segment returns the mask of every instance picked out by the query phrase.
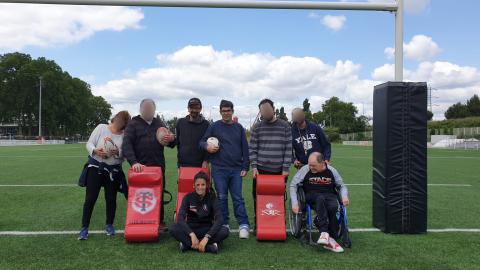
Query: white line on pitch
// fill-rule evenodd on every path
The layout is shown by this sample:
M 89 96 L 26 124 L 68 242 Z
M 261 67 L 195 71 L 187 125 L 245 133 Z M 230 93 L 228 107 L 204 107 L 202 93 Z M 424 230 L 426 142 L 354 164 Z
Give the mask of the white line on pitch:
M 56 158 L 87 158 L 87 156 L 83 155 L 79 156 L 81 155 L 74 156 L 76 155 L 56 155 L 48 156 L 30 155 L 0 155 L 0 158 L 36 158 L 34 159 L 43 158 L 49 158 L 47 159 Z
M 452 187 L 470 187 L 473 185 L 467 184 L 428 184 L 428 186 L 445 186 L 449 187 L 447 186 Z
M 0 187 L 74 187 L 79 186 L 76 184 L 3 184 L 5 185 L 0 185 Z M 436 186 L 455 187 L 472 187 L 472 185 L 468 184 L 428 184 L 428 186 Z M 345 184 L 348 186 L 372 186 L 372 184 L 362 183 L 359 183 L 355 184 Z
M 0 187 L 70 187 L 77 186 L 79 185 L 73 184 L 6 184 L 4 185 L 0 185 Z
M 0 231 L 0 236 L 31 236 L 52 235 L 74 235 L 79 233 L 79 231 Z M 448 232 L 467 233 L 480 233 L 480 228 L 445 228 L 443 229 L 428 229 L 427 232 L 432 233 L 444 233 Z M 351 232 L 380 232 L 380 230 L 376 228 L 352 228 L 348 230 Z M 106 231 L 98 230 L 89 231 L 89 234 L 104 234 Z M 229 233 L 238 233 L 238 229 L 231 229 Z M 123 234 L 125 230 L 117 230 L 116 233 L 119 234 Z M 291 232 L 288 229 L 287 232 Z
M 466 229 L 458 228 L 447 228 L 443 229 L 429 229 L 426 231 L 431 232 L 441 233 L 444 232 L 480 232 L 480 229 L 474 228 L 464 228 Z

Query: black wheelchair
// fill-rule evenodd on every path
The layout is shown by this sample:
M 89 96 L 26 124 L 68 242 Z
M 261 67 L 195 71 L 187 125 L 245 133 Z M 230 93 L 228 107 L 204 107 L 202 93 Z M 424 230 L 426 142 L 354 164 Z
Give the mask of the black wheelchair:
M 305 193 L 302 184 L 298 184 L 297 195 L 300 213 L 296 214 L 290 209 L 289 213 L 290 234 L 302 242 L 314 246 L 318 244 L 313 239 L 313 234 L 316 229 L 313 222 L 312 212 L 313 212 L 312 206 L 306 203 Z M 338 222 L 338 230 L 332 237 L 343 244 L 344 247 L 351 248 L 352 243 L 349 234 L 346 211 L 346 209 L 341 200 L 338 189 L 336 193 L 339 203 L 339 207 L 336 214 L 336 218 L 335 222 Z M 291 209 L 291 200 L 290 202 L 290 207 Z

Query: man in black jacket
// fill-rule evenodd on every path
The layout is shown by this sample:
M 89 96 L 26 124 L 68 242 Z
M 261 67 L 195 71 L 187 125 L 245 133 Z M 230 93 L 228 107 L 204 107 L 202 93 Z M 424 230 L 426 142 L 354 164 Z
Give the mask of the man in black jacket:
M 191 98 L 188 102 L 188 110 L 189 114 L 184 118 L 179 119 L 176 128 L 176 138 L 175 143 L 178 149 L 177 157 L 178 159 L 178 167 L 207 167 L 208 164 L 207 159 L 207 153 L 199 148 L 199 143 L 209 126 L 209 122 L 201 115 L 202 104 L 199 98 Z
M 123 155 L 131 165 L 133 170 L 137 172 L 143 171 L 143 166 L 159 166 L 162 168 L 163 180 L 163 190 L 165 190 L 165 167 L 164 146 L 168 146 L 173 147 L 174 136 L 170 134 L 165 136 L 161 141 L 158 141 L 156 135 L 157 129 L 166 125 L 159 119 L 154 117 L 156 108 L 155 103 L 152 99 L 145 99 L 141 101 L 140 108 L 140 115 L 131 119 L 124 132 L 124 137 L 122 147 Z M 164 225 L 164 212 L 162 208 L 160 222 Z

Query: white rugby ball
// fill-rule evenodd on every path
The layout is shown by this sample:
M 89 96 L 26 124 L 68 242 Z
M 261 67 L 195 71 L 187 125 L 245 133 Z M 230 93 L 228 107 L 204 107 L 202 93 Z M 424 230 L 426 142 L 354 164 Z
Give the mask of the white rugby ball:
M 104 140 L 104 146 L 103 148 L 106 153 L 106 157 L 109 158 L 111 155 L 112 157 L 111 152 L 114 150 L 118 150 L 118 147 L 113 141 L 110 137 L 105 137 Z
M 208 145 L 212 145 L 218 147 L 219 147 L 219 140 L 215 137 L 211 137 L 207 139 L 207 143 Z

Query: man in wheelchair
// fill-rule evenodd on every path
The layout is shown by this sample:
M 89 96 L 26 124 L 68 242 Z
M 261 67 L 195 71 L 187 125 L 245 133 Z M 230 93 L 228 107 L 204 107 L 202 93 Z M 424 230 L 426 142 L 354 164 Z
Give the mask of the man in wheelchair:
M 316 243 L 322 245 L 326 249 L 336 252 L 344 252 L 343 248 L 337 242 L 334 238 L 339 230 L 339 223 L 336 216 L 340 208 L 340 203 L 344 206 L 349 205 L 348 192 L 342 178 L 336 169 L 329 165 L 325 162 L 322 154 L 318 152 L 312 152 L 308 159 L 308 165 L 303 166 L 296 174 L 293 178 L 290 184 L 290 192 L 292 212 L 297 215 L 305 210 L 302 206 L 305 202 L 315 210 L 316 216 L 313 222 L 321 234 Z M 297 194 L 300 185 L 305 194 L 304 202 L 299 201 Z M 340 202 L 338 197 L 340 195 Z

